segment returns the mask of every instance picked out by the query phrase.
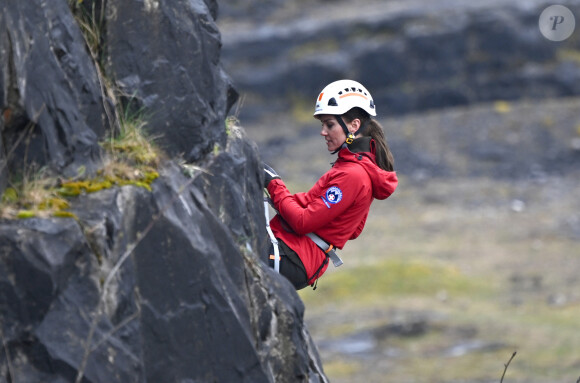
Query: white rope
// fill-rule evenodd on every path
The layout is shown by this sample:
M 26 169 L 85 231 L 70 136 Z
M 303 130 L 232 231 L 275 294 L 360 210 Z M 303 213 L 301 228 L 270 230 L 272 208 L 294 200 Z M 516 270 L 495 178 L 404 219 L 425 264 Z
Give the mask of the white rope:
M 274 270 L 279 273 L 280 263 L 280 258 L 279 251 L 278 242 L 273 233 L 270 226 L 269 221 L 270 221 L 269 216 L 269 207 L 268 200 L 265 196 L 264 200 L 264 204 L 266 223 L 266 228 L 272 244 L 274 249 Z

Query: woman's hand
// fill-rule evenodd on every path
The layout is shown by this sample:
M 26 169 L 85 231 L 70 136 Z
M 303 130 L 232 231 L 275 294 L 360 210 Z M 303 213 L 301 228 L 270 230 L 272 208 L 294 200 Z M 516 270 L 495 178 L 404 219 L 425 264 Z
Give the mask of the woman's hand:
M 264 163 L 263 162 L 264 174 L 264 188 L 267 188 L 270 182 L 275 179 L 281 179 L 281 177 L 277 174 L 275 170 L 268 165 Z

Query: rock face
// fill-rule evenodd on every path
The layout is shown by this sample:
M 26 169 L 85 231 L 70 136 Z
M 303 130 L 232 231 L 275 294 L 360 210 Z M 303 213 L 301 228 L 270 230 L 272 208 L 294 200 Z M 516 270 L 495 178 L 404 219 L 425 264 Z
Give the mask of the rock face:
M 151 193 L 140 187 L 125 187 L 80 197 L 74 211 L 80 219 L 31 219 L 17 223 L 5 222 L 0 225 L 3 336 L 9 360 L 2 354 L 2 375 L 16 381 L 73 381 L 86 355 L 85 382 L 101 382 L 217 381 L 224 382 L 324 381 L 316 353 L 302 324 L 303 306 L 290 285 L 262 267 L 254 257 L 256 241 L 241 241 L 214 213 L 196 184 L 199 174 L 192 179 L 185 177 L 179 168 L 167 165 Z M 259 176 L 250 160 L 241 168 L 253 183 L 258 183 Z M 214 167 L 229 163 L 231 153 L 215 159 Z M 255 218 L 249 229 L 258 232 L 257 217 L 246 211 L 245 217 Z M 237 218 L 234 227 L 246 225 Z M 259 197 L 252 193 L 243 198 Z
M 162 143 L 168 152 L 197 162 L 165 161 L 151 191 L 139 186 L 115 187 L 70 199 L 73 218 L 0 220 L 0 378 L 4 382 L 327 382 L 315 347 L 303 323 L 304 306 L 290 284 L 259 261 L 267 240 L 263 213 L 260 162 L 256 147 L 239 128 L 225 126 L 225 116 L 236 95 L 219 63 L 220 36 L 214 22 L 217 6 L 214 1 L 134 1 L 84 2 L 104 15 L 105 45 L 99 57 L 107 71 L 102 74 L 85 45 L 83 35 L 65 0 L 20 2 L 7 0 L 0 3 L 0 82 L 2 186 L 14 174 L 33 163 L 50 168 L 54 174 L 63 178 L 96 171 L 100 167 L 99 142 L 115 127 L 113 100 L 102 85 L 106 76 L 145 109 L 150 132 L 163 135 Z
M 123 92 L 128 95 L 136 95 L 147 111 L 154 111 L 150 117 L 153 135 L 160 135 L 160 141 L 171 155 L 182 155 L 189 161 L 198 161 L 212 149 L 215 142 L 225 142 L 223 113 L 236 101 L 236 93 L 230 86 L 230 81 L 219 65 L 220 59 L 221 37 L 211 14 L 203 0 L 166 2 L 160 1 L 115 0 L 107 2 L 106 19 L 107 63 L 109 72 L 118 82 Z
M 99 148 L 97 142 L 109 128 L 106 117 L 103 98 L 94 64 L 86 49 L 81 32 L 74 19 L 66 1 L 54 1 L 50 7 L 40 1 L 23 2 L 7 0 L 0 3 L 0 104 L 3 116 L 0 126 L 3 140 L 2 156 L 7 163 L 0 167 L 1 178 L 6 178 L 7 170 L 15 170 L 34 162 L 44 165 L 49 164 L 58 172 L 68 176 L 78 175 L 80 167 L 90 171 L 95 169 L 99 160 Z
M 396 115 L 436 108 L 474 104 L 483 101 L 560 97 L 580 94 L 580 67 L 578 63 L 580 35 L 576 32 L 564 42 L 552 42 L 543 37 L 537 24 L 542 10 L 553 3 L 542 0 L 496 0 L 478 3 L 454 0 L 436 2 L 395 0 L 376 2 L 369 0 L 355 4 L 336 1 L 300 8 L 302 13 L 284 8 L 275 1 L 269 1 L 259 22 L 244 20 L 238 13 L 243 2 L 255 7 L 257 2 L 248 0 L 227 6 L 221 19 L 224 35 L 224 64 L 236 82 L 237 89 L 246 96 L 240 119 L 247 122 L 263 117 L 266 111 L 311 113 L 316 95 L 329 82 L 342 78 L 355 78 L 372 91 L 380 116 Z M 576 15 L 580 14 L 578 2 L 562 2 Z M 296 100 L 306 100 L 306 108 Z

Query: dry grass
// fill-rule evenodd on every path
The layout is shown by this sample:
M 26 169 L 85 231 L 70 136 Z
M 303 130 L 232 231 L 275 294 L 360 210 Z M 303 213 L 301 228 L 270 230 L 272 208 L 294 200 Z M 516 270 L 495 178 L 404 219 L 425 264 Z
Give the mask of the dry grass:
M 102 167 L 93 178 L 86 178 L 83 173 L 73 179 L 62 179 L 51 174 L 45 169 L 37 170 L 34 165 L 24 170 L 22 174 L 14 176 L 9 188 L 4 192 L 0 206 L 0 217 L 6 219 L 41 217 L 61 217 L 74 218 L 73 214 L 68 212 L 69 206 L 68 198 L 84 193 L 95 192 L 115 186 L 136 185 L 150 190 L 150 185 L 158 176 L 157 169 L 161 160 L 164 156 L 162 151 L 156 146 L 153 139 L 147 135 L 144 129 L 145 121 L 137 115 L 130 119 L 123 119 L 121 126 L 122 134 L 115 138 L 110 138 L 100 144 L 104 150 Z
M 57 181 L 54 177 L 50 177 L 45 168 L 38 171 L 32 169 L 17 179 L 13 180 L 3 194 L 0 206 L 0 218 L 8 219 L 13 218 L 25 218 L 36 216 L 45 218 L 51 216 L 56 212 L 66 210 L 69 206 L 68 202 L 59 195 L 55 188 Z
M 110 158 L 110 163 L 117 163 L 121 162 L 131 166 L 144 166 L 157 167 L 160 161 L 163 157 L 163 153 L 155 143 L 155 138 L 148 135 L 145 129 L 146 125 L 146 118 L 142 116 L 140 112 L 133 114 L 126 112 L 123 116 L 120 123 L 120 132 L 117 136 L 111 135 L 112 136 L 100 145 L 106 150 Z

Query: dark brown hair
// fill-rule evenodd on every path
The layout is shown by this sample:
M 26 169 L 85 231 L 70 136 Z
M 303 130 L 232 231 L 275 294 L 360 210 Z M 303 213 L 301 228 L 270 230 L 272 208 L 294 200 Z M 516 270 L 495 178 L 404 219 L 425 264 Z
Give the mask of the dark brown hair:
M 376 162 L 379 167 L 387 171 L 394 171 L 394 158 L 390 150 L 382 127 L 379 122 L 372 118 L 367 112 L 360 108 L 356 107 L 351 109 L 343 115 L 344 119 L 349 123 L 355 119 L 359 119 L 363 128 L 361 132 L 362 136 L 369 136 L 374 140 L 376 147 Z

